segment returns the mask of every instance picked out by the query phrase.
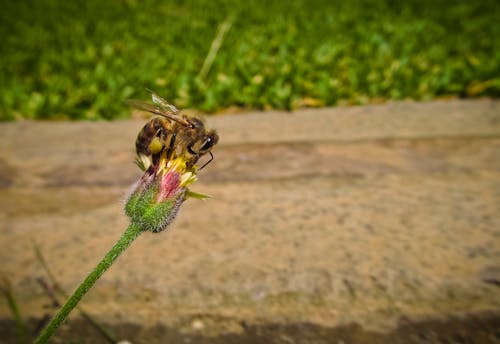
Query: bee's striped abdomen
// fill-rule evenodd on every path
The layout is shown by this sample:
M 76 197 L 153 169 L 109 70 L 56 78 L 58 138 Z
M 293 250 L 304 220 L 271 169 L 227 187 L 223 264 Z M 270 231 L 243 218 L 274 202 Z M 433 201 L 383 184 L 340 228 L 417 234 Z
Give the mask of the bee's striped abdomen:
M 140 154 L 149 155 L 151 154 L 150 147 L 151 143 L 154 138 L 157 138 L 163 143 L 165 139 L 166 131 L 165 125 L 168 125 L 168 121 L 158 117 L 155 117 L 145 124 L 141 131 L 139 133 L 136 140 L 136 151 L 138 155 Z

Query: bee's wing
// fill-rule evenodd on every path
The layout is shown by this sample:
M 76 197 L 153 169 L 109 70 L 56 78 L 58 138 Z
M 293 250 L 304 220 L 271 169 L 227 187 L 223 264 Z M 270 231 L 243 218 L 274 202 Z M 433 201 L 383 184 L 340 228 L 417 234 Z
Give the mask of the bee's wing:
M 175 113 L 172 109 L 163 107 L 154 106 L 146 102 L 139 100 L 127 100 L 126 103 L 130 106 L 139 110 L 150 112 L 150 113 L 164 117 L 179 123 L 188 127 L 189 123 L 187 121 L 178 115 L 178 111 L 173 105 L 171 106 L 177 110 Z
M 157 105 L 162 108 L 167 109 L 173 113 L 176 114 L 180 113 L 179 112 L 179 110 L 173 105 L 169 103 L 164 99 L 154 92 L 153 91 L 149 91 L 151 92 L 152 101 Z

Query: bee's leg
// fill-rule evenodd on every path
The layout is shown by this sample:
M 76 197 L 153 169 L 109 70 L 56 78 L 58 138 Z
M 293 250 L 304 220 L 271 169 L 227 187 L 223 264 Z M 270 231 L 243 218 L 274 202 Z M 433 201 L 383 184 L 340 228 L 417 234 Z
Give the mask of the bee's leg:
M 151 165 L 146 171 L 145 175 L 151 175 L 155 174 L 155 169 L 156 169 L 155 165 Z M 143 177 L 144 179 L 144 176 Z
M 161 150 L 159 153 L 155 153 L 151 155 L 152 161 L 152 165 L 156 167 L 158 166 L 160 160 L 161 154 Z
M 199 170 L 201 170 L 209 164 L 214 158 L 213 154 L 211 153 L 213 152 L 209 152 L 210 156 L 211 156 L 210 160 L 207 161 L 203 166 L 198 169 Z
M 171 159 L 173 151 L 174 151 L 174 147 L 176 138 L 176 133 L 174 132 L 171 137 L 168 149 L 167 148 L 166 155 L 167 159 Z

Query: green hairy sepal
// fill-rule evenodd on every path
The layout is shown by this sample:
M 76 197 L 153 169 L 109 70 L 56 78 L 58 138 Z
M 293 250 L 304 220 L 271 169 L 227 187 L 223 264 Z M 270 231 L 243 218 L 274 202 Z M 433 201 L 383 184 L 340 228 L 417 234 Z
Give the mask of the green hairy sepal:
M 135 192 L 130 196 L 125 205 L 125 213 L 131 220 L 134 223 L 144 230 L 155 232 L 159 232 L 167 228 L 170 223 L 172 222 L 185 198 L 186 190 L 183 189 L 173 197 L 161 202 L 157 202 L 158 188 L 156 185 L 152 185 L 141 192 Z

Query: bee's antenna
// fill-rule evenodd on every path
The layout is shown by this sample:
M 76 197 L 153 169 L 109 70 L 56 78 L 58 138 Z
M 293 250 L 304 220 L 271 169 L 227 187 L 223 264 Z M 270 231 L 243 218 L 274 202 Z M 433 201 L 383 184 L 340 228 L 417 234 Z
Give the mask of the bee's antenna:
M 207 161 L 203 166 L 198 169 L 198 171 L 202 170 L 205 167 L 211 162 L 214 160 L 214 156 L 213 156 L 212 152 L 209 152 L 210 156 L 211 156 L 210 160 Z

